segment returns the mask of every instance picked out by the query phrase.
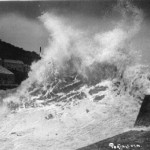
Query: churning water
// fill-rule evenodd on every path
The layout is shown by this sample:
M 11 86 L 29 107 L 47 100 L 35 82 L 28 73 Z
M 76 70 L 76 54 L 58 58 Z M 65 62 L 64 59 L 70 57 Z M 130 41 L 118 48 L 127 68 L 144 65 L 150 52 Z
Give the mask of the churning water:
M 128 3 L 124 6 L 121 2 L 117 7 L 120 8 L 121 19 L 115 25 L 111 30 L 103 32 L 93 32 L 86 30 L 79 29 L 68 23 L 67 18 L 58 16 L 53 13 L 46 13 L 40 17 L 40 19 L 49 33 L 49 42 L 42 55 L 42 59 L 32 64 L 28 79 L 22 82 L 16 92 L 10 93 L 3 99 L 3 103 L 1 107 L 1 117 L 0 134 L 2 149 L 26 150 L 35 149 L 69 149 L 75 149 L 120 133 L 133 127 L 135 121 L 141 104 L 141 100 L 144 94 L 148 93 L 150 84 L 149 79 L 149 67 L 139 64 L 140 54 L 133 46 L 132 40 L 140 30 L 140 28 L 143 18 L 141 10 Z

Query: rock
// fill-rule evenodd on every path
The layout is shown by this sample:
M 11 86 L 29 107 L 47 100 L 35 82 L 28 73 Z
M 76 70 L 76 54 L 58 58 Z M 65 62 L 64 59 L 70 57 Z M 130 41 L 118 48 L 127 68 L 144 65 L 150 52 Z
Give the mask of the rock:
M 150 95 L 146 95 L 141 106 L 140 110 L 138 115 L 134 126 L 150 126 Z
M 23 134 L 15 132 L 11 132 L 11 135 L 23 136 L 21 135 Z
M 76 98 L 80 100 L 87 97 L 85 93 L 83 92 L 80 93 L 75 95 L 73 98 Z
M 110 138 L 108 138 L 104 140 L 86 146 L 78 149 L 76 150 L 111 150 L 115 149 L 120 150 L 149 150 L 150 148 L 150 131 L 130 131 L 123 133 Z
M 51 114 L 49 114 L 44 118 L 48 120 L 53 118 L 53 115 Z
M 96 94 L 100 91 L 104 91 L 109 87 L 103 86 L 96 86 L 95 88 L 90 90 L 89 93 L 91 95 Z
M 87 114 L 89 111 L 89 109 L 86 109 Z
M 100 95 L 102 96 L 96 96 L 93 101 L 96 102 L 100 101 L 101 100 L 106 96 L 104 95 Z

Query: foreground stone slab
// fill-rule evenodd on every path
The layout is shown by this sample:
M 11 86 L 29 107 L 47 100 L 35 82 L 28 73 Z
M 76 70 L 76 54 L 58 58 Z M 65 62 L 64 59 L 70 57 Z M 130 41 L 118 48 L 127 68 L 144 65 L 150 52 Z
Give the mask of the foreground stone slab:
M 129 131 L 122 134 L 117 135 L 113 137 L 103 140 L 93 144 L 87 146 L 82 148 L 77 149 L 80 150 L 111 150 L 115 149 L 120 150 L 150 150 L 150 131 Z
M 150 95 L 146 95 L 141 106 L 138 116 L 135 123 L 135 126 L 150 126 Z

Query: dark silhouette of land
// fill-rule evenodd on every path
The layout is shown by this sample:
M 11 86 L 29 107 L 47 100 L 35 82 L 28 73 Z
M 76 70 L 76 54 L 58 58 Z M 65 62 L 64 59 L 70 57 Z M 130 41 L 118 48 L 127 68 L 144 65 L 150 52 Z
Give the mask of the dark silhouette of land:
M 7 80 L 10 78 L 3 77 L 7 75 L 8 74 L 4 74 L 3 76 L 2 69 L 0 73 L 0 78 L 2 82 L 0 82 L 0 89 L 3 89 L 12 88 L 17 85 L 18 85 L 24 80 L 28 77 L 28 73 L 30 69 L 30 65 L 34 62 L 38 61 L 40 58 L 40 57 L 37 53 L 24 50 L 24 49 L 17 47 L 13 45 L 0 40 L 0 58 L 1 60 L 0 65 L 12 72 L 14 75 L 14 82 L 12 85 L 12 81 L 10 84 Z M 7 83 L 7 85 L 5 84 L 2 83 Z
M 13 45 L 0 40 L 0 57 L 1 59 L 5 59 L 18 60 L 23 61 L 24 64 L 31 65 L 32 62 L 35 61 L 39 60 L 40 58 L 40 57 L 37 53 L 24 50 L 24 49 L 17 47 Z

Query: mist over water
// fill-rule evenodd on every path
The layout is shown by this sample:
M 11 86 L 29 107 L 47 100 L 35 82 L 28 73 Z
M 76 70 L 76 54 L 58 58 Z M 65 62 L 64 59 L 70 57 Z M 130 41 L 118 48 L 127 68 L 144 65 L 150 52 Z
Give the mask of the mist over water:
M 22 82 L 22 83 L 15 93 L 9 95 L 3 99 L 4 106 L 6 103 L 10 108 L 12 107 L 19 108 L 26 108 L 28 103 L 28 108 L 32 106 L 45 108 L 49 110 L 54 117 L 61 118 L 61 122 L 55 124 L 57 129 L 60 133 L 60 137 L 71 135 L 77 139 L 73 139 L 80 145 L 83 145 L 92 141 L 103 139 L 122 132 L 128 128 L 132 128 L 140 107 L 142 95 L 149 93 L 150 85 L 150 81 L 149 68 L 139 63 L 141 56 L 140 51 L 134 48 L 132 40 L 140 30 L 140 27 L 143 20 L 143 12 L 128 2 L 119 1 L 116 8 L 121 17 L 113 28 L 113 29 L 106 32 L 99 31 L 88 31 L 69 24 L 69 19 L 55 14 L 56 13 L 46 13 L 39 18 L 43 23 L 49 34 L 49 42 L 42 55 L 42 59 L 32 64 L 29 74 L 29 78 Z M 39 137 L 43 129 L 41 125 L 40 131 L 38 127 L 38 131 L 34 134 Z M 86 132 L 88 138 L 86 140 L 82 137 Z M 72 141 L 69 141 L 71 146 L 76 148 Z M 34 115 L 31 117 L 35 120 L 38 116 Z M 46 129 L 49 131 L 55 129 L 51 125 L 51 129 Z M 97 102 L 97 98 L 102 99 L 101 101 Z M 92 125 L 92 131 L 88 132 Z M 52 131 L 51 138 L 53 138 L 53 132 Z M 43 137 L 46 132 L 43 131 Z M 75 131 L 73 136 L 72 130 Z M 80 129 L 80 133 L 76 132 Z M 78 137 L 81 141 L 77 141 Z M 40 126 L 40 121 L 38 126 Z

